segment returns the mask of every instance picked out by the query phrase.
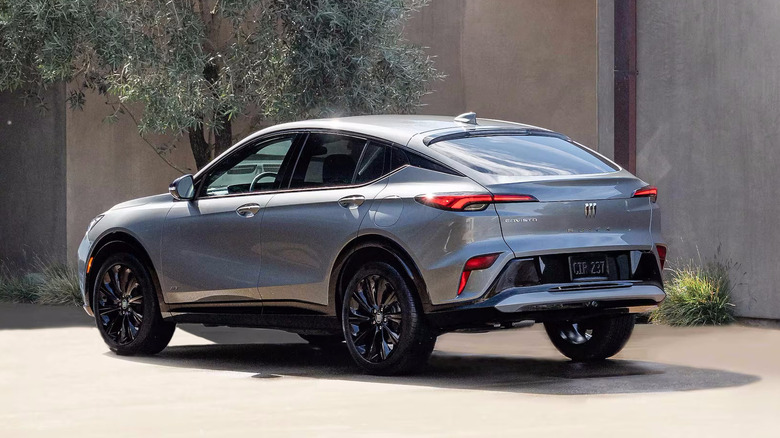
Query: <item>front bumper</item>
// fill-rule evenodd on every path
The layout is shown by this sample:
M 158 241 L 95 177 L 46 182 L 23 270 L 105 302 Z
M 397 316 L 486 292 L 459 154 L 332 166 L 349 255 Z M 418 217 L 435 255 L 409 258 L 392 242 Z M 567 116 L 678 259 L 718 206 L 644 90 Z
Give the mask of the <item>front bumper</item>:
M 536 322 L 582 319 L 624 313 L 638 313 L 650 310 L 658 306 L 665 298 L 665 293 L 660 285 L 653 283 L 625 281 L 627 282 L 564 284 L 552 284 L 508 289 L 483 301 L 445 310 L 428 313 L 428 319 L 433 326 L 443 331 L 472 328 L 495 328 L 511 326 L 513 322 L 532 320 Z
M 79 285 L 83 303 L 83 307 L 87 314 L 94 317 L 86 292 L 86 282 L 88 261 L 91 244 L 87 233 L 82 240 L 78 249 L 78 264 L 77 262 Z

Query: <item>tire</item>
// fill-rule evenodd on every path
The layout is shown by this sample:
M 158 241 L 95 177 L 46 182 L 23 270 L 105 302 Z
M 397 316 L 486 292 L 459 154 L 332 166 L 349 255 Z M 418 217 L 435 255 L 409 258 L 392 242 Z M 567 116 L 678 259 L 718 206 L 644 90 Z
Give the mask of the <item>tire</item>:
M 371 374 L 382 375 L 394 375 L 411 373 L 418 370 L 425 365 L 435 345 L 436 336 L 426 323 L 422 309 L 416 296 L 395 268 L 385 262 L 370 262 L 361 267 L 351 278 L 343 294 L 341 318 L 345 342 L 352 358 L 362 369 Z
M 583 362 L 603 360 L 615 355 L 624 347 L 631 335 L 635 324 L 635 317 L 631 314 L 610 317 L 587 319 L 580 321 L 552 322 L 543 323 L 547 334 L 555 347 L 565 356 L 575 361 Z
M 164 321 L 161 314 L 157 297 L 157 289 L 148 268 L 133 255 L 128 253 L 118 253 L 109 257 L 101 266 L 96 277 L 93 289 L 93 310 L 97 327 L 109 349 L 119 355 L 150 355 L 158 353 L 167 346 L 175 330 L 175 323 Z
M 340 347 L 344 342 L 343 336 L 339 335 L 315 335 L 299 334 L 299 336 L 305 340 L 310 344 L 316 347 L 325 348 Z

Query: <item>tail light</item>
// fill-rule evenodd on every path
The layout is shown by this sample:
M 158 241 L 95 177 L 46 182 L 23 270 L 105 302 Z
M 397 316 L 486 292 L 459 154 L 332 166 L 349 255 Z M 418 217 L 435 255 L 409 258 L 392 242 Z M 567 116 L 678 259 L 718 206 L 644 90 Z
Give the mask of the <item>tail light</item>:
M 464 290 L 472 271 L 486 269 L 492 266 L 500 254 L 499 253 L 482 255 L 470 258 L 465 264 L 461 276 L 457 294 L 460 295 Z
M 663 245 L 656 245 L 656 249 L 658 254 L 659 260 L 661 267 L 661 269 L 664 269 L 666 259 L 667 251 L 667 247 Z
M 480 211 L 485 209 L 490 203 L 529 202 L 539 202 L 535 197 L 528 195 L 505 195 L 475 194 L 434 194 L 420 195 L 415 197 L 416 201 L 424 205 L 444 210 L 459 211 Z
M 633 193 L 632 197 L 649 197 L 654 204 L 657 200 L 658 191 L 657 187 L 653 186 L 645 186 L 645 187 L 638 189 Z

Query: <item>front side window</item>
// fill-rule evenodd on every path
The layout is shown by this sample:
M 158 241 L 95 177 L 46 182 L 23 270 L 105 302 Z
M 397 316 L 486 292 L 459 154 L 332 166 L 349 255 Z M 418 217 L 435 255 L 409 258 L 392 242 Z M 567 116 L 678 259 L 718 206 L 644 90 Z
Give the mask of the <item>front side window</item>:
M 282 176 L 280 172 L 283 160 L 290 150 L 295 136 L 291 135 L 259 142 L 239 150 L 221 162 L 209 173 L 204 182 L 201 195 L 207 197 L 248 193 L 253 193 L 279 189 Z
M 310 134 L 298 160 L 290 185 L 291 189 L 308 188 L 335 187 L 355 184 L 356 171 L 367 144 L 366 140 L 334 134 Z M 369 162 L 363 170 L 362 180 L 372 171 L 373 167 Z

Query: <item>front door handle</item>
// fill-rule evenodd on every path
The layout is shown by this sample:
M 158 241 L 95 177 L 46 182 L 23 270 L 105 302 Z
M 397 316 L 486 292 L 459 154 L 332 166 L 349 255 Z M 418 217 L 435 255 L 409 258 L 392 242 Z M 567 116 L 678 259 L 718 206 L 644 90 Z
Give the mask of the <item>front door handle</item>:
M 356 208 L 362 205 L 365 201 L 365 197 L 361 195 L 351 195 L 353 196 L 348 196 L 341 198 L 338 202 L 342 207 L 347 208 Z
M 250 218 L 254 216 L 258 213 L 260 209 L 260 205 L 253 203 L 245 204 L 241 206 L 236 209 L 236 213 L 240 216 Z

